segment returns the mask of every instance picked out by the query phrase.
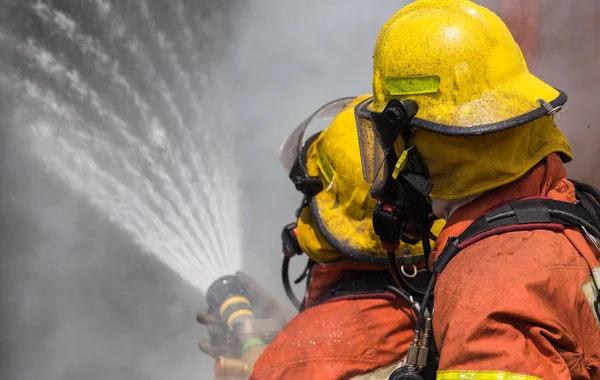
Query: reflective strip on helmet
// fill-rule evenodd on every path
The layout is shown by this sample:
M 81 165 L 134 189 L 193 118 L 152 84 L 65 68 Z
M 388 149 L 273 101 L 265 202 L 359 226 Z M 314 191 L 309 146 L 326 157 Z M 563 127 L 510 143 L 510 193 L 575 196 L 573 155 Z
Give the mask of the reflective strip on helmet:
M 525 375 L 501 371 L 470 371 L 450 370 L 448 371 L 438 371 L 437 373 L 436 380 L 542 380 L 541 378 Z
M 392 96 L 409 95 L 432 93 L 438 92 L 440 81 L 440 76 L 425 76 L 423 77 L 397 78 L 386 78 L 382 80 L 384 85 Z
M 324 178 L 328 184 L 332 182 L 335 175 L 335 172 L 325 154 L 323 150 L 323 140 L 320 140 L 317 144 L 317 164 Z

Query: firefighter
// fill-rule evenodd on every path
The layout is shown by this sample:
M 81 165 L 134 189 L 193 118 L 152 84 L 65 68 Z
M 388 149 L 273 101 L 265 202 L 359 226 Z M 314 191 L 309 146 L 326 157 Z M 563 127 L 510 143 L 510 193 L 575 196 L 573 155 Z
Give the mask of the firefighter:
M 281 149 L 280 160 L 304 198 L 294 225 L 284 227 L 284 244 L 287 257 L 304 252 L 309 258 L 309 270 L 306 296 L 298 304 L 300 311 L 277 335 L 254 364 L 251 379 L 358 379 L 367 374 L 387 377 L 400 365 L 412 338 L 412 331 L 420 305 L 415 301 L 424 291 L 426 272 L 422 247 L 403 243 L 397 250 L 403 287 L 398 286 L 389 271 L 387 254 L 379 245 L 377 237 L 374 233 L 371 218 L 376 201 L 369 196 L 369 186 L 362 181 L 358 143 L 353 110 L 355 105 L 370 96 L 366 95 L 356 98 L 345 98 L 327 104 L 304 122 L 287 138 Z M 322 132 L 307 136 L 317 123 L 316 119 L 334 117 L 331 122 Z M 440 220 L 433 228 L 433 233 L 440 231 L 444 223 Z M 209 350 L 204 342 L 204 351 Z
M 300 209 L 295 234 L 300 250 L 308 255 L 312 263 L 306 296 L 300 306 L 301 313 L 291 320 L 264 352 L 255 365 L 251 379 L 340 379 L 356 378 L 374 372 L 388 377 L 404 356 L 411 340 L 417 306 L 414 300 L 422 290 L 419 280 L 423 273 L 423 246 L 401 245 L 398 250 L 401 260 L 403 288 L 399 288 L 390 274 L 386 252 L 380 247 L 373 229 L 371 215 L 376 204 L 361 176 L 358 142 L 353 110 L 355 105 L 370 96 L 364 95 L 354 99 L 340 99 L 325 106 L 293 132 L 281 147 L 280 160 L 292 180 L 305 197 Z M 316 116 L 329 114 L 336 115 L 324 131 L 309 136 L 312 122 Z M 439 232 L 444 222 L 439 221 L 432 230 Z
M 436 241 L 436 248 L 429 259 L 435 294 L 433 321 L 434 340 L 440 355 L 437 379 L 600 379 L 600 322 L 598 318 L 600 271 L 596 238 L 587 234 L 597 219 L 587 229 L 555 222 L 560 214 L 546 205 L 568 208 L 584 197 L 578 196 L 573 182 L 567 179 L 564 164 L 572 159 L 571 148 L 553 119 L 568 99 L 566 94 L 530 74 L 520 49 L 503 22 L 493 12 L 468 0 L 419 0 L 401 9 L 380 29 L 374 52 L 373 96 L 355 107 L 364 177 L 378 203 L 388 205 L 386 218 L 402 222 L 402 234 L 419 236 L 428 223 L 415 205 L 427 206 L 448 222 Z M 505 225 L 485 231 L 480 227 L 511 214 Z

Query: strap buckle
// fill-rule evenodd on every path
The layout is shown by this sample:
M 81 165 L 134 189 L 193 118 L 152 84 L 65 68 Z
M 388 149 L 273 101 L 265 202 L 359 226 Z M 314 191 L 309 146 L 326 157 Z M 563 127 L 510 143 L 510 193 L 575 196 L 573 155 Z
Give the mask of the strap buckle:
M 549 103 L 545 101 L 542 99 L 538 99 L 538 101 L 546 110 L 547 111 L 546 116 L 553 116 L 557 113 L 561 111 L 563 108 L 563 106 L 560 106 L 554 107 Z

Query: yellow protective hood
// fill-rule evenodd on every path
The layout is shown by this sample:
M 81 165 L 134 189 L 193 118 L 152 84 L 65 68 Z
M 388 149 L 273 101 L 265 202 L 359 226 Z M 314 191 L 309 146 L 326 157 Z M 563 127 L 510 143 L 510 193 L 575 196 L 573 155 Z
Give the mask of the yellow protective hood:
M 430 196 L 441 199 L 459 199 L 483 192 L 517 180 L 543 159 L 552 153 L 561 153 L 564 162 L 570 161 L 572 157 L 570 146 L 551 118 L 545 117 L 519 127 L 486 135 L 464 137 L 439 135 L 429 131 L 417 129 L 411 143 L 416 146 L 428 169 L 433 186 Z
M 370 95 L 362 95 L 349 104 L 336 116 L 332 122 L 310 146 L 307 153 L 307 167 L 309 176 L 319 176 L 323 181 L 324 189 L 313 197 L 309 203 L 310 211 L 304 209 L 298 221 L 298 237 L 301 248 L 316 262 L 329 262 L 342 259 L 352 258 L 373 263 L 387 264 L 386 252 L 381 248 L 378 237 L 373 230 L 372 215 L 377 202 L 369 194 L 370 186 L 365 183 L 362 178 L 358 139 L 353 109 L 360 102 Z M 407 248 L 415 258 L 414 262 L 422 261 L 423 249 L 421 244 L 413 246 L 403 243 L 398 250 L 398 254 L 404 254 Z M 434 234 L 439 233 L 444 225 L 444 221 L 438 221 L 434 227 Z

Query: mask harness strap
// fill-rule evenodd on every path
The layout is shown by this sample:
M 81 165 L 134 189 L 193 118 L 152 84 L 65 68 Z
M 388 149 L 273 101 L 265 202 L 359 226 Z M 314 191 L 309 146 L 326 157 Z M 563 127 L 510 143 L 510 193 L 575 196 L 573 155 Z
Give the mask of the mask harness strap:
M 300 301 L 295 295 L 290 283 L 289 268 L 290 260 L 295 256 L 299 256 L 303 254 L 303 252 L 298 242 L 296 235 L 297 223 L 290 223 L 283 228 L 282 233 L 282 251 L 284 256 L 281 269 L 282 282 L 287 296 L 290 301 L 300 312 L 304 306 L 304 301 Z M 307 288 L 309 284 L 311 269 L 315 262 L 313 260 L 309 259 L 305 268 L 300 275 L 294 282 L 294 284 L 298 284 L 302 281 L 308 278 L 307 283 Z
M 309 205 L 310 199 L 324 188 L 320 177 L 310 176 L 306 170 L 307 153 L 310 146 L 319 136 L 320 131 L 307 140 L 299 153 L 295 163 L 289 175 L 297 190 L 303 194 L 302 202 L 296 212 L 296 220 L 300 217 L 302 210 Z M 297 240 L 297 225 L 295 222 L 284 226 L 281 237 L 282 239 L 282 251 L 284 256 L 281 271 L 281 275 L 284 289 L 289 300 L 298 310 L 302 311 L 304 307 L 304 301 L 300 301 L 294 293 L 290 283 L 289 270 L 290 260 L 294 257 L 304 254 Z M 309 283 L 311 270 L 314 264 L 313 260 L 309 259 L 305 268 L 300 275 L 293 283 L 298 284 L 302 281 L 307 278 L 307 288 Z
M 389 177 L 380 192 L 372 195 L 379 199 L 373 218 L 374 230 L 379 237 L 382 248 L 387 251 L 388 262 L 395 281 L 401 287 L 411 287 L 402 275 L 397 260 L 395 251 L 399 248 L 400 240 L 404 241 L 409 244 L 415 244 L 420 241 L 423 247 L 425 262 L 427 262 L 431 251 L 430 239 L 433 235 L 430 230 L 434 220 L 431 216 L 429 203 L 424 201 L 432 188 L 426 168 L 419 156 L 416 147 L 410 145 L 410 138 L 414 132 L 407 125 L 418 109 L 415 105 L 401 103 L 397 104 L 390 102 L 381 116 L 397 131 L 396 136 L 401 135 L 407 147 L 399 160 L 393 147 L 389 147 L 386 157 L 388 171 L 394 168 L 393 179 Z M 413 239 L 405 236 L 405 230 L 412 230 Z M 423 309 L 428 306 L 423 303 Z
M 395 131 L 394 136 L 388 134 L 386 160 L 387 177 L 383 185 L 372 191 L 372 196 L 379 201 L 373 215 L 374 232 L 379 236 L 382 248 L 386 250 L 391 273 L 399 286 L 406 287 L 406 282 L 399 270 L 395 251 L 398 249 L 401 240 L 411 243 L 421 241 L 426 264 L 431 252 L 430 238 L 433 221 L 430 203 L 427 198 L 432 187 L 427 170 L 419 155 L 416 147 L 409 145 L 413 132 L 409 124 L 418 110 L 418 106 L 415 102 L 392 99 L 383 112 L 372 116 L 380 123 L 379 136 Z M 429 280 L 418 314 L 412 343 L 409 347 L 405 366 L 394 372 L 389 379 L 423 379 L 422 373 L 435 354 L 431 348 L 433 339 L 432 332 L 432 318 L 433 310 L 429 303 L 435 285 L 436 275 L 435 270 Z M 404 140 L 406 148 L 399 160 L 393 147 L 393 143 L 400 135 Z

